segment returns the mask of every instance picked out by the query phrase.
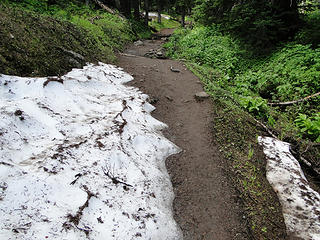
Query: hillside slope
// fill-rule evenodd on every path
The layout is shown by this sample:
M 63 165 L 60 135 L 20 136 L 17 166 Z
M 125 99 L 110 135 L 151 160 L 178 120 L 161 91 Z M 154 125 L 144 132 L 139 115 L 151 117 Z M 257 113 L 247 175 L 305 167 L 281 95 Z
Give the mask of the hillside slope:
M 101 61 L 109 64 L 115 60 L 114 52 L 120 49 L 128 42 L 140 37 L 138 33 L 148 30 L 143 28 L 137 23 L 133 24 L 108 13 L 93 10 L 83 7 L 82 12 L 65 9 L 56 9 L 50 12 L 39 12 L 27 10 L 20 6 L 13 6 L 9 4 L 0 4 L 0 72 L 3 74 L 9 74 L 23 76 L 36 76 L 61 75 L 69 71 L 75 67 L 81 67 L 87 62 L 96 62 Z

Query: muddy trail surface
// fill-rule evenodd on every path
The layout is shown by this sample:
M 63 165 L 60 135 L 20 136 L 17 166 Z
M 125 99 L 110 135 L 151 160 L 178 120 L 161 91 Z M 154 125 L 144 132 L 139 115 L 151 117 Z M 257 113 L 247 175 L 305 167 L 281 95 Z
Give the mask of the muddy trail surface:
M 214 143 L 211 124 L 213 104 L 209 98 L 202 101 L 197 101 L 194 96 L 197 93 L 203 91 L 202 85 L 198 78 L 189 71 L 183 63 L 174 60 L 150 58 L 144 55 L 156 54 L 164 42 L 160 35 L 169 35 L 173 30 L 165 30 L 159 34 L 159 40 L 145 40 L 141 43 L 129 46 L 119 57 L 117 64 L 127 72 L 134 76 L 135 80 L 132 84 L 150 96 L 151 102 L 156 108 L 153 114 L 154 117 L 165 123 L 170 127 L 164 131 L 165 136 L 182 149 L 180 154 L 169 157 L 166 163 L 168 171 L 171 177 L 175 195 L 175 199 L 173 204 L 174 218 L 181 227 L 185 240 L 193 240 L 204 239 L 208 240 L 231 239 L 252 239 L 248 233 L 246 222 L 239 198 L 229 179 L 226 164 Z

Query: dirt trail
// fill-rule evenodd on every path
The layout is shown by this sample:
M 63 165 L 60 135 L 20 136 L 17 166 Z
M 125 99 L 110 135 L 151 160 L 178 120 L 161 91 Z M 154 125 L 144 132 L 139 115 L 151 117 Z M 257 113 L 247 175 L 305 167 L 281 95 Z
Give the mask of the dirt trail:
M 241 208 L 237 194 L 229 182 L 228 173 L 225 162 L 213 142 L 211 122 L 213 105 L 209 98 L 199 103 L 195 100 L 194 94 L 203 90 L 199 79 L 195 76 L 181 63 L 177 61 L 145 58 L 144 54 L 152 49 L 160 49 L 163 40 L 145 40 L 143 45 L 139 46 L 132 45 L 128 47 L 124 54 L 119 56 L 118 65 L 135 77 L 133 84 L 151 97 L 156 108 L 152 116 L 166 123 L 169 127 L 163 134 L 182 149 L 181 153 L 168 159 L 167 166 L 172 181 L 175 194 L 174 207 L 175 218 L 183 232 L 185 240 L 193 240 L 204 239 L 208 240 L 231 239 L 250 239 L 246 225 L 246 221 Z M 181 70 L 175 73 L 169 69 L 172 68 Z M 169 29 L 162 34 L 170 34 Z

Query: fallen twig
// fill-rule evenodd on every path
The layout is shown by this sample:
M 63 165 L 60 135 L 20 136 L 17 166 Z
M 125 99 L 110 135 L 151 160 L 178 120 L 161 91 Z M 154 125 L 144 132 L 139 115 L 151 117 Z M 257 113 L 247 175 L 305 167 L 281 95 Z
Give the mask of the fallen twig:
M 309 144 L 308 144 L 306 148 L 301 154 L 301 155 L 306 153 L 309 149 L 311 147 L 319 147 L 320 145 L 320 143 L 311 143 Z
M 171 66 L 170 65 L 170 70 L 173 72 L 180 72 L 180 70 L 179 69 L 175 69 Z
M 102 169 L 103 171 L 106 176 L 111 179 L 113 183 L 117 185 L 119 183 L 129 187 L 133 187 L 133 186 L 125 182 L 121 181 L 117 178 L 111 175 L 109 170 L 109 168 L 107 172 L 103 167 Z
M 112 14 L 116 15 L 121 19 L 125 19 L 125 17 L 119 14 L 116 14 L 116 12 L 110 8 L 108 7 L 100 1 L 98 0 L 93 0 L 96 4 L 106 11 Z
M 79 173 L 75 175 L 75 180 L 73 180 L 70 184 L 70 185 L 74 185 L 76 182 L 82 175 L 83 174 Z
M 272 131 L 265 125 L 259 121 L 254 118 L 253 118 L 256 123 L 257 123 L 265 129 L 273 138 L 278 139 L 278 137 L 272 133 Z
M 293 105 L 293 104 L 305 101 L 309 99 L 320 95 L 320 92 L 319 92 L 317 93 L 316 93 L 312 95 L 306 97 L 298 100 L 285 102 L 273 103 L 268 103 L 268 105 L 273 106 L 280 106 Z
M 120 53 L 120 55 L 130 57 L 141 57 L 141 56 L 129 54 L 124 53 Z

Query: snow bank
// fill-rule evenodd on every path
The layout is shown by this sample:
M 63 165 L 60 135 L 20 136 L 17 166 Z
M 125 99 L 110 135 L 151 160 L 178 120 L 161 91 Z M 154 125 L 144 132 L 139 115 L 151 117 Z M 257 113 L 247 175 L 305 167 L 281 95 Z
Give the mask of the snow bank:
M 304 239 L 320 239 L 320 195 L 310 187 L 303 173 L 297 160 L 292 155 L 289 150 L 290 144 L 268 137 L 259 137 L 258 140 L 262 146 L 267 157 L 267 178 L 278 196 L 283 209 L 284 218 L 288 234 L 294 236 Z
M 158 13 L 156 12 L 148 12 L 148 16 L 151 17 L 158 17 Z M 169 15 L 161 14 L 161 17 L 166 19 L 170 19 L 170 16 Z M 143 12 L 144 17 L 145 16 L 145 12 Z
M 133 78 L 112 65 L 100 64 L 87 66 L 82 69 L 76 69 L 61 78 L 23 78 L 4 75 L 0 75 L 0 226 L 0 239 L 104 239 L 171 239 L 181 239 L 182 235 L 172 216 L 171 206 L 173 198 L 172 186 L 164 164 L 165 157 L 178 152 L 178 148 L 162 136 L 160 132 L 166 125 L 151 117 L 150 113 L 154 108 L 146 102 L 147 96 L 135 88 L 122 85 Z

